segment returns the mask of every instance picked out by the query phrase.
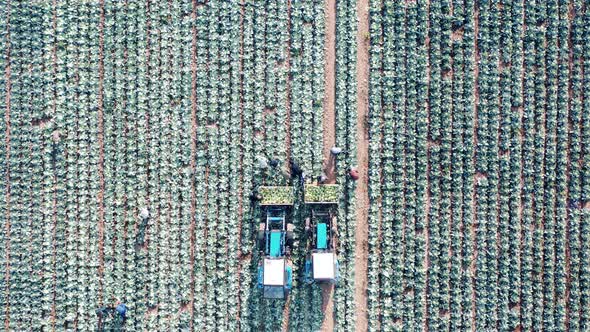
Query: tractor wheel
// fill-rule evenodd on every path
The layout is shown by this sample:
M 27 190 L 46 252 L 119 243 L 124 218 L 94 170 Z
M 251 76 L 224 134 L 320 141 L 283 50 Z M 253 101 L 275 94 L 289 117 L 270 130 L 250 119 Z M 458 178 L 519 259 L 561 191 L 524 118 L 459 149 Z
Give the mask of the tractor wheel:
M 257 236 L 258 248 L 259 246 L 260 250 L 264 250 L 264 230 L 259 230 Z

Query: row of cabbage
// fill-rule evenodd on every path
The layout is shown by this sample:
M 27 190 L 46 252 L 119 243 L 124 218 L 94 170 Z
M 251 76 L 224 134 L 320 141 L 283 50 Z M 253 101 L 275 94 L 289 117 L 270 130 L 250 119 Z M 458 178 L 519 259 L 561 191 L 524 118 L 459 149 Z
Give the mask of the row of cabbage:
M 348 152 L 345 157 L 336 161 L 336 180 L 343 188 L 338 211 L 338 252 L 340 280 L 335 288 L 334 301 L 334 327 L 336 331 L 344 331 L 353 329 L 356 324 L 356 316 L 357 310 L 355 300 L 355 270 L 355 252 L 356 216 L 355 193 L 356 185 L 353 179 L 348 176 L 347 169 L 357 164 L 357 75 L 357 29 L 358 25 L 357 6 L 357 1 L 350 0 L 346 1 L 336 1 L 336 28 L 335 73 L 335 145 L 343 148 Z
M 138 329 L 164 330 L 190 326 L 190 312 L 185 309 L 192 301 L 191 258 L 191 202 L 192 174 L 190 170 L 191 160 L 191 69 L 192 54 L 189 46 L 192 40 L 191 23 L 188 18 L 193 9 L 191 5 L 178 2 L 147 4 L 138 0 L 125 3 L 104 3 L 104 100 L 103 104 L 104 122 L 104 258 L 101 262 L 104 266 L 102 303 L 109 305 L 122 300 L 129 308 L 128 327 Z M 149 212 L 149 218 L 139 217 L 144 208 Z
M 289 182 L 280 173 L 257 168 L 258 159 L 277 158 L 282 161 L 280 168 L 289 169 L 288 158 L 293 157 L 309 176 L 318 175 L 322 164 L 322 110 L 324 67 L 324 3 L 319 1 L 298 1 L 289 3 L 281 1 L 245 5 L 243 11 L 243 115 L 244 119 L 242 133 L 246 136 L 244 142 L 244 165 L 248 164 L 248 170 L 243 172 L 243 218 L 241 230 L 242 255 L 252 253 L 241 263 L 240 284 L 240 329 L 245 331 L 254 330 L 276 331 L 285 328 L 306 331 L 318 330 L 323 320 L 321 288 L 303 283 L 303 269 L 306 252 L 305 242 L 302 238 L 304 227 L 304 209 L 297 201 L 293 213 L 297 236 L 301 239 L 298 246 L 291 254 L 294 271 L 293 288 L 286 303 L 262 299 L 261 294 L 256 288 L 257 268 L 260 257 L 253 240 L 252 232 L 262 218 L 255 206 L 251 206 L 248 196 L 254 185 L 283 185 Z M 291 183 L 301 190 L 296 180 Z M 267 15 L 260 15 L 262 9 Z
M 590 288 L 590 262 L 584 252 L 588 241 L 589 213 L 583 208 L 588 198 L 589 169 L 584 162 L 589 144 L 583 76 L 589 15 L 580 2 L 544 1 L 530 3 L 489 1 L 445 1 L 428 4 L 424 1 L 407 4 L 376 2 L 371 4 L 370 105 L 369 121 L 371 138 L 369 195 L 373 201 L 370 210 L 369 250 L 380 253 L 369 259 L 369 319 L 380 323 L 371 329 L 405 330 L 425 325 L 434 330 L 582 329 L 589 324 L 588 295 Z
M 1 4 L 2 21 L 1 62 L 2 69 L 7 75 L 2 78 L 2 129 L 3 134 L 1 166 L 2 182 L 2 201 L 0 205 L 2 230 L 2 295 L 0 299 L 8 330 L 50 329 L 58 324 L 90 329 L 89 308 L 98 291 L 96 274 L 98 253 L 96 230 L 96 206 L 93 201 L 98 191 L 96 118 L 88 116 L 96 102 L 96 77 L 91 74 L 96 71 L 98 48 L 96 34 L 99 16 L 92 2 L 70 7 L 61 5 L 55 8 L 43 3 L 14 2 Z M 60 20 L 54 20 L 54 13 L 59 13 Z

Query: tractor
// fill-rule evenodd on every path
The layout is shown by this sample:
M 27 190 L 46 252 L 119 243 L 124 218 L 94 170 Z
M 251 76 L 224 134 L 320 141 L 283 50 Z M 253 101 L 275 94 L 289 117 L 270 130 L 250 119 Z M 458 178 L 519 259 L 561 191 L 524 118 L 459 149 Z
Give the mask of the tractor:
M 305 280 L 309 283 L 315 282 L 324 283 L 335 283 L 339 280 L 338 264 L 336 250 L 336 212 L 339 195 L 339 186 L 335 185 L 305 185 L 304 200 L 306 205 L 310 210 L 310 216 L 306 218 L 305 225 L 306 234 L 310 241 L 309 253 L 305 265 Z
M 291 249 L 293 246 L 293 225 L 290 221 L 291 215 L 291 209 L 294 201 L 293 188 L 288 186 L 284 187 L 259 187 L 260 198 L 260 206 L 263 212 L 263 220 L 259 225 L 257 237 L 258 246 L 261 252 L 261 258 L 258 269 L 258 288 L 262 289 L 264 298 L 277 299 L 285 299 L 287 296 L 292 286 L 292 266 L 289 258 Z

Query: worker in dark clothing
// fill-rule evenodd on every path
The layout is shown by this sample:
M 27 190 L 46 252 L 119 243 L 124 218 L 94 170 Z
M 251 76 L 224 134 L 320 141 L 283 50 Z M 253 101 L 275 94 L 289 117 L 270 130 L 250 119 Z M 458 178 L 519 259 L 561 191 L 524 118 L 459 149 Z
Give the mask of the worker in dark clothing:
M 253 202 L 260 201 L 261 201 L 263 197 L 257 189 L 254 189 L 252 193 L 250 194 L 250 198 Z
M 96 311 L 97 316 L 101 318 L 106 318 L 104 317 L 108 316 L 109 312 L 108 308 L 103 306 L 103 307 L 98 308 Z
M 291 175 L 294 176 L 300 176 L 303 172 L 300 167 L 298 163 L 293 159 L 290 159 L 290 163 Z
M 291 177 L 298 177 L 301 182 L 301 184 L 303 184 L 305 179 L 305 175 L 303 171 L 297 162 L 292 158 L 290 160 Z
M 275 158 L 269 161 L 269 165 L 274 168 L 275 168 L 280 164 L 280 160 Z
M 106 307 L 101 307 L 96 310 L 96 314 L 98 317 L 98 331 L 103 331 L 104 329 L 105 320 L 108 315 L 108 311 Z
M 112 318 L 114 315 L 115 309 L 112 307 L 108 307 L 104 306 L 97 309 L 96 313 L 98 317 L 98 331 L 105 331 L 105 325 L 110 326 Z

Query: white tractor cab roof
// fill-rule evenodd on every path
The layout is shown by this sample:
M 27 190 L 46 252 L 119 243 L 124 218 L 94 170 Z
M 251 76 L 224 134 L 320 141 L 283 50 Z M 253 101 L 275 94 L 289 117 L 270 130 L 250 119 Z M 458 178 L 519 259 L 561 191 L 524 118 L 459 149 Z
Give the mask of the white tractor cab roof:
M 335 253 L 331 252 L 312 252 L 313 275 L 313 279 L 320 280 L 332 280 L 336 279 L 336 258 Z
M 275 258 L 265 257 L 263 261 L 263 282 L 264 286 L 281 286 L 285 285 L 285 266 L 286 262 L 285 258 Z

